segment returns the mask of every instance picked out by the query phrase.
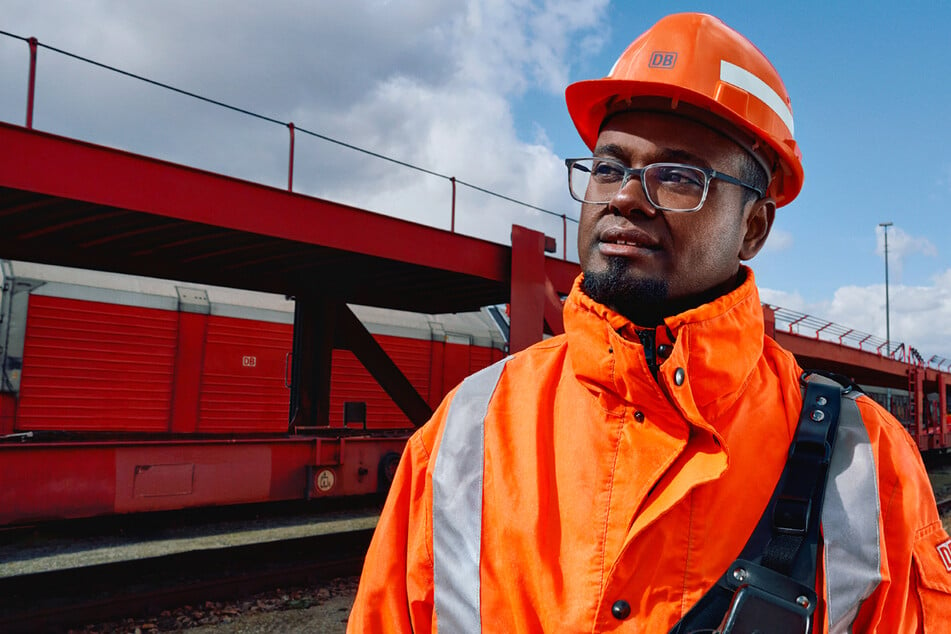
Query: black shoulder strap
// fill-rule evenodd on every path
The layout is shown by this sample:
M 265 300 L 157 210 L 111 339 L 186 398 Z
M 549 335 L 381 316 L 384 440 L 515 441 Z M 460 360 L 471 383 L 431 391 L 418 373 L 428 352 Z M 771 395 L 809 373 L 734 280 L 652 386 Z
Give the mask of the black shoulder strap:
M 686 634 L 697 630 L 714 631 L 723 621 L 733 602 L 735 592 L 745 581 L 741 578 L 754 569 L 761 571 L 758 578 L 783 583 L 784 577 L 796 586 L 811 589 L 814 594 L 820 536 L 820 520 L 829 463 L 834 447 L 842 394 L 849 391 L 837 382 L 805 371 L 799 380 L 806 389 L 795 435 L 790 447 L 785 468 L 763 515 L 737 560 L 720 579 L 674 627 L 669 634 Z M 810 615 L 815 602 L 813 598 L 808 610 Z

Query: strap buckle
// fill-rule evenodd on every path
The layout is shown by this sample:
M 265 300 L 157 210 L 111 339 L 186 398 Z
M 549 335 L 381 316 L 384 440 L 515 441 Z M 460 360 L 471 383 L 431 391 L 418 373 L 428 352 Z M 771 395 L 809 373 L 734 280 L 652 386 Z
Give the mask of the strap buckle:
M 810 631 L 817 598 L 813 590 L 791 578 L 746 560 L 736 560 L 724 578 L 729 586 L 735 590 L 731 604 L 719 627 L 715 630 L 716 634 L 753 634 L 757 632 L 768 632 L 772 634 L 806 634 Z
M 777 500 L 773 513 L 773 526 L 775 530 L 783 534 L 804 535 L 808 529 L 810 516 L 812 508 L 812 499 L 805 499 L 782 498 Z

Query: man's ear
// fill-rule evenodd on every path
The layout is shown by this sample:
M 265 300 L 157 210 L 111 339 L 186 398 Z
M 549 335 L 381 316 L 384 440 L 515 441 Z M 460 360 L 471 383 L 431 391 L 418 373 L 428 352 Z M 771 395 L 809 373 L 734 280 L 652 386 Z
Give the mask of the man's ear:
M 739 253 L 740 260 L 750 260 L 761 250 L 765 243 L 773 225 L 776 209 L 775 201 L 769 197 L 764 197 L 753 202 L 749 208 L 744 220 L 745 232 Z

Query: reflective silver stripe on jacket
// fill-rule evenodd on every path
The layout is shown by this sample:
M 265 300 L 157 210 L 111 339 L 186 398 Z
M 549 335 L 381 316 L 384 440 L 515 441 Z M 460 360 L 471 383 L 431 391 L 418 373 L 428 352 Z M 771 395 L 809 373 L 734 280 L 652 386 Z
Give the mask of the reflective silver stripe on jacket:
M 876 467 L 868 433 L 855 402 L 857 392 L 843 396 L 834 452 L 831 461 L 822 513 L 823 542 L 826 577 L 826 619 L 829 634 L 852 633 L 852 624 L 863 601 L 869 597 L 881 581 L 881 559 L 879 531 L 881 517 Z
M 491 398 L 508 357 L 465 379 L 449 406 L 441 442 L 435 459 L 433 473 L 433 523 L 434 601 L 438 630 L 442 632 L 478 632 L 480 628 L 480 565 L 483 476 L 484 462 L 484 421 Z
M 448 410 L 443 435 L 434 464 L 433 481 L 433 520 L 434 598 L 438 629 L 442 632 L 480 632 L 480 567 L 483 471 L 484 467 L 484 418 L 507 358 L 466 379 L 459 388 Z M 855 402 L 856 394 L 843 396 L 835 449 L 831 461 L 822 515 L 825 566 L 826 618 L 829 634 L 849 633 L 859 608 L 881 582 L 879 529 L 880 515 L 876 470 L 869 437 Z

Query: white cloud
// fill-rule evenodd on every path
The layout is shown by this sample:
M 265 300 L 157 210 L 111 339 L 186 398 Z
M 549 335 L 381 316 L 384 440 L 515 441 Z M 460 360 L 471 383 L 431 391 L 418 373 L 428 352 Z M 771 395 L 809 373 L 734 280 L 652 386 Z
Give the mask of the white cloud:
M 529 90 L 561 93 L 580 38 L 586 47 L 596 46 L 591 37 L 606 21 L 607 0 L 597 0 L 580 5 L 566 0 L 496 0 L 388 2 L 361 0 L 345 3 L 314 3 L 301 0 L 278 3 L 185 2 L 129 3 L 112 0 L 58 5 L 18 0 L 9 3 L 5 29 L 157 80 L 284 121 L 560 213 L 577 214 L 576 206 L 565 193 L 564 167 L 552 151 L 545 129 L 532 129 L 529 142 L 519 138 L 509 102 Z M 73 62 L 48 50 L 40 49 L 36 125 L 40 128 L 282 187 L 286 182 L 288 132 L 285 128 L 226 111 Z M 448 228 L 451 203 L 451 183 L 377 160 L 299 133 L 296 142 L 294 183 L 297 190 Z M 562 240 L 561 221 L 457 187 L 457 229 L 501 242 L 507 241 L 511 222 L 526 224 Z M 20 120 L 20 95 L 10 98 L 10 120 Z M 0 94 L 0 118 L 7 118 L 3 98 Z
M 764 288 L 759 288 L 760 298 L 764 303 L 785 308 L 799 312 L 803 312 L 812 308 L 798 292 L 790 292 Z
M 891 341 L 915 347 L 927 361 L 933 354 L 951 360 L 951 269 L 947 269 L 932 279 L 933 284 L 928 286 L 907 286 L 900 284 L 889 284 L 890 321 Z M 764 302 L 808 314 L 885 339 L 886 333 L 885 296 L 884 284 L 867 286 L 844 286 L 837 289 L 831 299 L 812 303 L 805 302 L 799 294 L 761 288 L 761 296 Z M 891 237 L 888 244 L 891 250 Z
M 763 249 L 760 254 L 772 253 L 776 253 L 790 250 L 794 244 L 794 238 L 791 232 L 784 230 L 778 229 L 774 227 L 771 232 Z
M 923 255 L 932 257 L 937 255 L 937 250 L 935 246 L 928 238 L 911 236 L 898 226 L 888 226 L 888 263 L 890 271 L 894 274 L 894 279 L 900 281 L 902 277 L 904 260 L 910 256 Z M 876 229 L 877 242 L 876 247 L 876 254 L 884 258 L 885 252 L 885 229 L 879 225 Z
M 533 129 L 534 142 L 519 140 L 508 98 L 532 85 L 543 90 L 562 90 L 567 79 L 569 36 L 596 23 L 600 8 L 581 14 L 567 2 L 529 3 L 470 2 L 466 13 L 449 26 L 451 46 L 441 52 L 442 62 L 454 70 L 439 77 L 422 77 L 403 72 L 380 81 L 348 109 L 336 112 L 329 127 L 347 131 L 354 143 L 426 168 L 569 217 L 577 215 L 577 206 L 566 193 L 563 163 L 552 151 L 545 129 Z M 302 180 L 301 185 L 313 193 L 413 220 L 449 227 L 452 185 L 443 179 L 384 164 L 370 166 L 367 159 L 330 149 L 331 159 L 324 160 L 314 174 L 372 171 L 371 181 L 320 177 L 312 185 Z M 561 220 L 474 191 L 459 184 L 456 189 L 456 227 L 460 231 L 501 242 L 507 242 L 512 222 L 528 225 L 557 238 L 561 251 L 564 228 Z M 573 226 L 569 227 L 569 258 L 574 250 Z
M 566 64 L 570 42 L 573 38 L 599 25 L 608 4 L 606 0 L 596 0 L 583 6 L 562 0 L 486 0 L 468 2 L 466 20 L 459 25 L 455 35 L 462 44 L 458 50 L 461 72 L 469 83 L 507 94 L 516 94 L 533 85 L 553 93 L 563 90 L 567 82 L 569 64 Z

